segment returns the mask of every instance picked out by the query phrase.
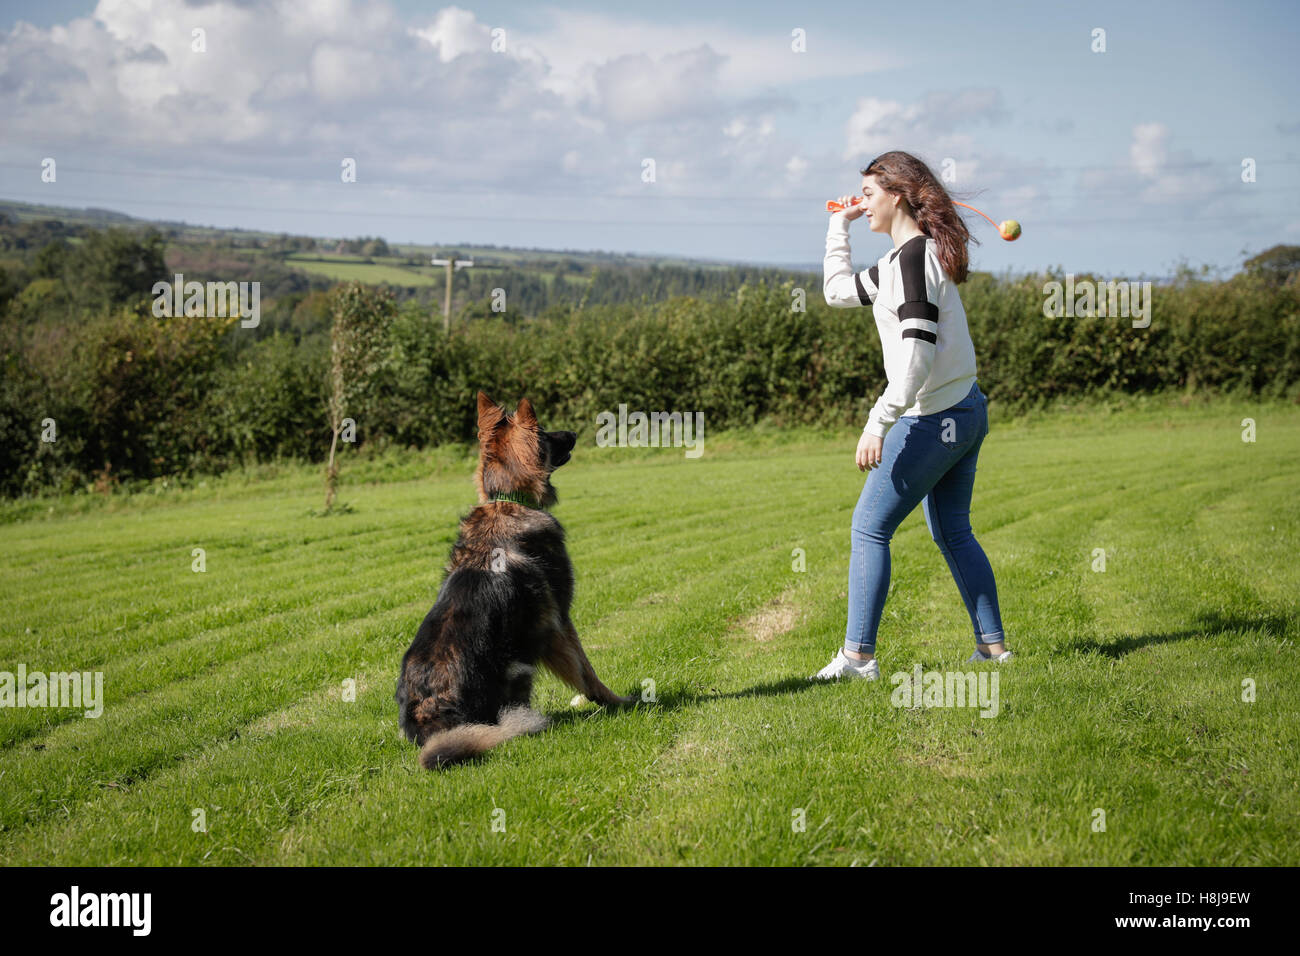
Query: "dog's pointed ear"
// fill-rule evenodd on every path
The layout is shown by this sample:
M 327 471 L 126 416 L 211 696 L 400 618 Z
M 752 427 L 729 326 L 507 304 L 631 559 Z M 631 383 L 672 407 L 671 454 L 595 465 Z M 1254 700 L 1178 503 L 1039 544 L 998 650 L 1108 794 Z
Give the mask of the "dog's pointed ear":
M 526 427 L 533 427 L 537 426 L 537 420 L 532 403 L 526 398 L 520 400 L 514 416 L 514 420 L 516 424 Z
M 479 390 L 478 395 L 478 427 L 480 433 L 490 432 L 501 419 L 503 412 L 488 396 L 485 392 Z

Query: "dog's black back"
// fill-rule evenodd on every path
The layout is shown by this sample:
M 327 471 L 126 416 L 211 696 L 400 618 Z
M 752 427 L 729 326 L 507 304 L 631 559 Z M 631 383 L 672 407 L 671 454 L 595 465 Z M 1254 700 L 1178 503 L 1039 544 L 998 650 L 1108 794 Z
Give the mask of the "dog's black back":
M 568 618 L 573 592 L 573 570 L 564 545 L 564 531 L 555 517 L 506 500 L 477 507 L 462 519 L 459 539 L 452 548 L 448 572 L 434 606 L 425 617 L 402 661 L 402 675 L 397 692 L 402 729 L 408 738 L 423 746 L 430 734 L 463 723 L 495 723 L 501 708 L 529 704 L 534 669 L 546 654 L 559 622 Z

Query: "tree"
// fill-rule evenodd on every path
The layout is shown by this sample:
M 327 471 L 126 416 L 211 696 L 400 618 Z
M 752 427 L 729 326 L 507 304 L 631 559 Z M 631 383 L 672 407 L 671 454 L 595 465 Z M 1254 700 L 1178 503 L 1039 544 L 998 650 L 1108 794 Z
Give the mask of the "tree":
M 16 295 L 19 290 L 19 286 L 11 277 L 8 272 L 4 267 L 0 266 L 0 314 L 2 316 L 8 304 Z
M 1300 246 L 1278 244 L 1245 261 L 1244 266 L 1248 272 L 1258 274 L 1278 284 L 1285 282 L 1290 275 L 1300 271 Z
M 139 235 L 127 230 L 111 228 L 88 233 L 81 244 L 68 255 L 65 275 L 70 296 L 81 308 L 99 310 L 133 302 L 151 295 L 154 283 L 167 278 L 164 256 L 165 241 L 159 232 L 151 229 Z
M 332 438 L 326 473 L 326 514 L 332 509 L 336 493 L 338 470 L 336 459 L 337 444 L 345 428 L 345 419 L 372 400 L 377 374 L 386 361 L 388 333 L 396 312 L 396 305 L 391 293 L 353 281 L 339 286 L 331 294 L 330 310 L 332 315 L 330 389 L 328 405 Z
M 32 273 L 34 278 L 63 279 L 67 260 L 72 246 L 61 238 L 47 244 L 38 251 L 33 260 Z

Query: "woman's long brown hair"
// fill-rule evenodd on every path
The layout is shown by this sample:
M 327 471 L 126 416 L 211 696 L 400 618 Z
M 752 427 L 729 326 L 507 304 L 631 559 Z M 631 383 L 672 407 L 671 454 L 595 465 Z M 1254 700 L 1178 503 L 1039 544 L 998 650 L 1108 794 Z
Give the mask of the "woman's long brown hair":
M 967 242 L 976 241 L 959 215 L 947 190 L 926 164 L 912 155 L 902 151 L 889 151 L 879 156 L 860 172 L 863 176 L 874 175 L 880 187 L 888 192 L 902 195 L 923 233 L 937 241 L 939 260 L 945 272 L 954 283 L 960 284 L 966 280 L 968 272 Z

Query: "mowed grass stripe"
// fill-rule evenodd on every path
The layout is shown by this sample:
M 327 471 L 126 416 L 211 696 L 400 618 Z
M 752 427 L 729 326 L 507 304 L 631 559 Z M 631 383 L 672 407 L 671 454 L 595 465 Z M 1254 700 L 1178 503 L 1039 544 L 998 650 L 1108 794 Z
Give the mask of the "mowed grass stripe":
M 271 555 L 272 549 L 258 549 L 240 538 L 224 537 L 218 532 L 182 543 L 165 540 L 142 556 L 124 555 L 121 560 L 90 565 L 86 562 L 76 571 L 70 568 L 59 572 L 49 570 L 39 575 L 44 588 L 34 589 L 25 584 L 15 606 L 19 614 L 39 609 L 56 594 L 79 603 L 72 608 L 83 613 L 97 606 L 106 591 L 112 590 L 112 596 L 131 599 L 137 591 L 150 587 L 152 575 L 160 573 L 180 577 L 190 575 L 197 586 L 216 578 L 231 568 L 259 567 L 270 563 L 285 580 L 294 572 L 307 568 L 327 554 L 342 554 L 348 560 L 382 546 L 399 547 L 402 541 L 411 542 L 409 527 L 400 530 L 392 524 L 374 528 L 350 529 L 344 524 L 338 524 L 341 533 L 347 536 L 347 545 L 323 532 L 314 540 L 293 540 L 281 547 L 293 549 L 289 558 Z M 192 571 L 192 547 L 204 547 L 208 570 L 202 574 Z M 63 547 L 76 548 L 75 540 L 62 542 Z M 129 600 L 122 603 L 124 611 L 132 609 Z M 347 567 L 342 558 L 334 560 L 339 567 Z M 75 594 L 68 595 L 70 583 L 75 585 Z
M 296 496 L 268 494 L 251 505 L 244 501 L 239 511 L 232 513 L 232 501 L 195 501 L 160 510 L 142 506 L 124 506 L 119 511 L 36 523 L 13 553 L 31 558 L 26 563 L 14 562 L 15 571 L 41 571 L 45 565 L 57 570 L 59 564 L 96 564 L 102 559 L 124 564 L 154 556 L 161 547 L 174 547 L 187 553 L 191 547 L 204 545 L 196 538 L 209 533 L 230 544 L 252 552 L 278 550 L 295 546 L 301 538 L 268 538 L 261 529 L 267 521 L 283 522 L 285 506 L 294 508 L 301 536 L 325 542 L 339 542 L 353 535 L 384 530 L 385 525 L 371 517 L 347 515 L 353 522 L 341 526 L 336 518 L 330 526 L 324 521 L 309 521 L 306 511 L 319 503 Z M 66 542 L 68 525 L 79 530 L 77 551 L 59 547 Z M 133 533 L 143 526 L 150 531 L 146 537 Z
M 107 601 L 129 614 L 114 629 L 131 627 L 160 613 L 165 614 L 181 602 L 159 603 L 141 609 L 136 607 L 137 590 L 147 591 L 154 583 L 147 577 L 151 573 L 184 569 L 182 574 L 190 574 L 188 544 L 204 536 L 196 533 L 188 536 L 184 550 L 179 543 L 174 549 L 164 545 L 147 553 L 156 563 L 146 568 L 138 567 L 141 558 L 133 554 L 125 554 L 117 566 L 109 567 L 94 566 L 95 570 L 82 574 L 74 583 L 58 575 L 42 574 L 50 583 L 47 590 L 31 594 L 27 606 L 34 609 L 44 604 L 53 592 L 74 590 L 78 593 L 92 595 L 68 608 L 80 617 L 100 606 L 106 598 L 97 592 L 111 585 L 114 590 Z M 294 547 L 294 559 L 276 561 L 273 581 L 293 580 L 296 571 L 319 562 L 321 554 L 312 546 L 329 541 L 329 550 L 346 550 L 349 555 L 367 555 L 388 544 L 397 555 L 409 561 L 411 539 L 406 532 L 392 533 L 390 527 L 350 529 L 345 525 L 351 515 L 334 519 L 347 542 L 325 537 L 309 541 L 286 543 L 283 547 Z M 214 568 L 242 542 L 245 549 L 257 547 L 251 554 L 241 555 L 239 565 L 225 564 L 225 570 L 232 574 L 243 573 L 243 563 L 251 558 L 260 562 L 266 557 L 265 535 L 259 539 L 217 538 L 207 547 L 210 569 L 200 582 L 212 588 L 219 579 Z M 694 514 L 668 515 L 668 525 L 687 524 L 683 536 L 689 536 Z M 440 558 L 444 558 L 454 536 L 447 532 L 437 542 Z M 0 653 L 9 654 L 11 644 L 26 641 L 25 635 L 15 635 L 0 643 Z M 161 562 L 156 560 L 159 551 L 175 550 L 177 557 Z M 179 599 L 191 604 L 202 597 L 190 594 Z M 596 524 L 591 533 L 599 535 L 606 531 Z M 19 604 L 19 615 L 26 608 Z
M 40 750 L 21 746 L 4 752 L 5 774 L 0 780 L 0 824 L 7 830 L 46 817 L 109 782 L 128 785 L 210 741 L 230 734 L 309 691 L 350 677 L 357 661 L 389 652 L 402 642 L 407 609 L 399 606 L 364 617 L 352 611 L 331 629 L 325 619 L 314 634 L 270 646 L 265 652 L 111 708 L 100 719 L 63 723 L 42 738 Z
M 170 586 L 184 596 L 181 600 L 161 599 L 143 608 L 139 606 L 145 595 L 121 597 L 108 590 L 97 595 L 93 607 L 75 606 L 76 621 L 48 631 L 42 628 L 39 638 L 12 637 L 4 644 L 6 655 L 35 646 L 45 653 L 58 651 L 57 638 L 71 639 L 78 655 L 101 653 L 99 643 L 133 642 L 160 643 L 168 638 L 161 635 L 156 642 L 149 629 L 179 629 L 183 634 L 247 621 L 244 603 L 259 599 L 270 603 L 267 612 L 278 610 L 275 603 L 283 599 L 293 600 L 304 588 L 318 588 L 323 581 L 322 568 L 334 568 L 333 577 L 342 582 L 355 570 L 365 571 L 384 564 L 400 565 L 401 535 L 393 534 L 388 551 L 361 550 L 343 561 L 320 554 L 304 555 L 300 567 L 266 573 L 256 566 L 214 569 L 200 575 L 185 569 L 169 568 L 166 580 L 149 582 L 155 590 Z M 170 605 L 178 609 L 197 604 L 188 611 L 166 617 Z M 95 615 L 98 604 L 107 604 L 117 609 Z M 441 569 L 434 567 L 428 570 L 434 579 Z
M 396 580 L 388 567 L 380 567 L 364 578 L 348 580 L 350 591 L 332 591 L 327 599 L 304 592 L 301 607 L 265 615 L 251 628 L 240 623 L 197 633 L 162 646 L 129 653 L 96 667 L 104 673 L 106 706 L 117 710 L 138 697 L 161 692 L 165 694 L 180 683 L 202 673 L 240 663 L 275 650 L 275 645 L 296 633 L 326 624 L 363 619 L 377 609 L 408 608 L 411 614 L 417 613 L 423 584 L 418 579 Z M 13 719 L 6 724 L 5 745 L 12 747 L 39 733 L 48 732 L 65 723 L 84 719 L 78 710 L 15 710 Z
M 392 687 L 358 694 L 356 703 L 343 703 L 337 689 L 326 686 L 284 708 L 273 710 L 246 724 L 238 737 L 210 742 L 127 786 L 100 788 L 87 796 L 74 817 L 49 816 L 0 842 L 0 855 L 7 865 L 244 865 L 276 853 L 286 831 L 300 815 L 312 813 L 333 795 L 344 801 L 362 787 L 381 759 L 386 772 L 398 771 L 400 745 L 391 732 L 391 721 L 380 721 L 377 714 L 392 708 Z M 207 832 L 196 832 L 192 827 L 196 808 L 207 814 Z M 307 770 L 324 760 L 331 761 L 330 773 L 320 776 Z M 370 672 L 357 672 L 358 686 L 375 678 Z M 256 729 L 259 723 L 283 722 L 284 728 Z
M 139 606 L 150 593 L 120 594 L 107 590 L 96 595 L 89 604 L 73 605 L 74 621 L 45 632 L 34 642 L 30 636 L 14 636 L 0 643 L 0 660 L 11 659 L 34 645 L 46 656 L 63 653 L 77 661 L 96 663 L 107 660 L 113 651 L 129 653 L 144 647 L 161 646 L 199 631 L 239 625 L 301 606 L 308 596 L 330 580 L 346 585 L 350 577 L 378 568 L 398 569 L 404 577 L 426 572 L 435 587 L 442 565 L 420 567 L 408 558 L 410 539 L 396 531 L 387 538 L 362 545 L 344 561 L 318 551 L 305 553 L 292 563 L 280 563 L 267 570 L 254 565 L 228 565 L 201 573 L 168 565 L 166 579 L 148 582 L 146 586 L 158 590 L 169 587 L 181 596 L 157 599 L 146 607 Z M 321 573 L 324 568 L 334 569 L 328 579 Z M 97 612 L 105 604 L 111 609 Z

